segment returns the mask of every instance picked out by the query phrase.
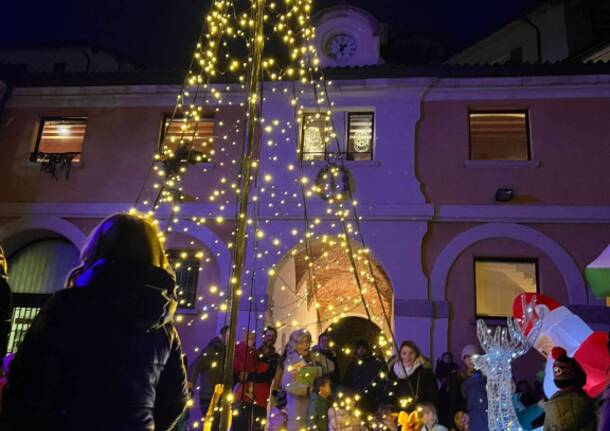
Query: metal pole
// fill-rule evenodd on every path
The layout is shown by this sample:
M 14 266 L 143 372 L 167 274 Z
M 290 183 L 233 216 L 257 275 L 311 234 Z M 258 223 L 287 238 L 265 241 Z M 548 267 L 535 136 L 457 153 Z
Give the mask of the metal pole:
M 251 0 L 255 9 L 255 23 L 254 36 L 250 41 L 254 46 L 254 53 L 251 65 L 246 105 L 247 113 L 246 120 L 247 124 L 244 139 L 244 154 L 242 161 L 241 183 L 237 219 L 237 228 L 235 244 L 235 260 L 230 283 L 231 297 L 230 317 L 223 378 L 223 395 L 221 403 L 220 431 L 228 431 L 232 412 L 231 397 L 233 378 L 233 362 L 235 349 L 236 331 L 240 297 L 238 293 L 241 287 L 242 275 L 246 251 L 246 240 L 245 235 L 253 168 L 256 126 L 262 99 L 260 92 L 260 85 L 262 65 L 262 56 L 264 44 L 264 10 L 266 0 Z

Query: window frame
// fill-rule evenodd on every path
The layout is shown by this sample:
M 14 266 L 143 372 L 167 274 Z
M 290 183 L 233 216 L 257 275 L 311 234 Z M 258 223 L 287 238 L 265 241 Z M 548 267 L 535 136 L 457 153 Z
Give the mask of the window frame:
M 195 270 L 195 279 L 193 289 L 192 303 L 192 307 L 184 306 L 180 305 L 180 298 L 178 295 L 178 301 L 177 308 L 179 312 L 183 314 L 187 314 L 191 313 L 193 314 L 197 313 L 196 305 L 197 301 L 199 278 L 199 273 L 202 266 L 202 259 L 194 257 L 192 259 L 197 261 L 197 267 Z M 176 275 L 176 283 L 178 286 L 178 275 L 176 270 L 174 266 L 175 259 L 173 259 L 173 256 L 177 256 L 181 253 L 185 252 L 189 254 L 194 254 L 198 251 L 194 249 L 180 248 L 171 248 L 166 250 L 167 256 L 171 266 L 174 271 Z
M 346 130 L 345 135 L 345 150 L 346 160 L 350 161 L 359 162 L 369 162 L 374 160 L 375 150 L 375 140 L 376 132 L 375 128 L 376 124 L 375 117 L 375 110 L 366 110 L 359 111 L 355 110 L 351 110 L 346 112 L 346 117 L 345 126 Z M 371 138 L 370 151 L 361 153 L 355 152 L 350 152 L 350 120 L 351 116 L 356 115 L 368 115 L 371 114 Z M 370 159 L 358 160 L 350 158 L 350 154 L 370 154 Z
M 322 159 L 317 159 L 305 160 L 303 157 L 305 126 L 305 117 L 319 113 L 319 111 L 313 110 L 305 110 L 301 115 L 300 122 L 299 139 L 297 157 L 297 161 L 302 162 L 324 162 L 329 160 L 329 154 L 337 154 L 345 156 L 345 162 L 356 163 L 371 162 L 375 160 L 376 128 L 376 113 L 374 109 L 366 109 L 351 109 L 343 110 L 337 109 L 330 115 L 342 114 L 343 118 L 343 139 L 339 141 L 340 149 L 338 153 L 334 151 L 328 151 L 328 144 L 324 148 L 324 155 Z M 371 150 L 365 153 L 351 152 L 349 150 L 350 117 L 353 115 L 362 115 L 369 114 L 372 116 L 371 133 Z M 351 153 L 356 154 L 370 154 L 370 159 L 360 160 L 350 158 Z M 310 153 L 313 154 L 322 154 L 320 153 Z
M 165 137 L 165 125 L 166 121 L 175 121 L 184 119 L 185 117 L 181 115 L 179 116 L 172 116 L 172 114 L 162 114 L 161 124 L 159 130 L 158 138 L 157 143 L 157 153 L 163 158 L 163 144 Z M 209 121 L 213 123 L 214 127 L 216 125 L 216 121 L 215 116 L 211 115 L 209 116 L 205 116 L 200 119 L 199 122 Z M 210 163 L 212 159 L 211 155 L 202 163 Z
M 303 162 L 320 162 L 327 161 L 329 152 L 326 143 L 324 146 L 323 159 L 315 159 L 307 160 L 303 158 L 304 154 L 305 130 L 305 117 L 315 115 L 319 113 L 318 111 L 304 111 L 301 116 L 299 137 L 300 135 L 298 150 L 298 161 Z M 311 153 L 314 154 L 321 154 L 319 153 Z M 323 140 L 325 137 L 323 135 Z
M 476 266 L 477 262 L 515 263 L 534 264 L 535 272 L 535 277 L 536 293 L 540 293 L 539 258 L 525 257 L 492 257 L 482 256 L 480 257 L 474 256 L 472 260 L 472 271 L 473 277 L 474 311 L 475 319 L 489 319 L 491 320 L 506 319 L 507 316 L 496 316 L 479 314 L 478 310 L 477 295 L 478 288 L 477 283 L 477 275 Z
M 479 162 L 503 162 L 507 163 L 516 162 L 525 162 L 532 161 L 532 145 L 530 121 L 530 114 L 529 109 L 491 109 L 478 108 L 474 109 L 469 109 L 467 113 L 468 135 L 468 161 Z M 512 160 L 496 159 L 473 159 L 472 142 L 471 114 L 525 114 L 525 124 L 527 159 L 516 159 Z
M 72 161 L 69 163 L 82 164 L 83 150 L 87 136 L 88 122 L 88 116 L 43 116 L 39 118 L 39 123 L 33 150 L 30 154 L 30 160 L 38 164 L 45 163 L 37 159 L 40 154 L 54 154 L 58 155 L 67 154 L 78 154 L 80 158 L 76 161 Z M 39 151 L 45 123 L 49 121 L 64 121 L 66 120 L 84 120 L 85 124 L 85 131 L 81 145 L 81 151 L 77 153 L 76 152 L 54 153 L 43 152 Z
M 33 322 L 40 312 L 42 307 L 52 296 L 51 294 L 14 293 L 12 295 L 13 303 L 13 307 L 11 315 L 11 328 L 8 335 L 7 346 L 7 353 L 10 352 L 15 353 L 18 349 Z M 26 328 L 17 328 L 17 322 L 14 321 L 15 317 L 15 312 L 18 308 L 25 309 L 38 309 L 31 318 L 29 323 Z

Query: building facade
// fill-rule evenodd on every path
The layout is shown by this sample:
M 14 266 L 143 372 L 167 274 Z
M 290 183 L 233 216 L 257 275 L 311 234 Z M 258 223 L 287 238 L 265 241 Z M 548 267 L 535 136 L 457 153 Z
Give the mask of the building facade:
M 512 298 L 521 291 L 539 291 L 569 306 L 597 330 L 610 330 L 610 312 L 603 299 L 595 298 L 584 280 L 584 269 L 610 242 L 610 180 L 606 173 L 610 152 L 607 118 L 610 113 L 610 69 L 603 64 L 550 72 L 548 68 L 469 67 L 401 68 L 372 65 L 328 70 L 334 82 L 329 91 L 341 146 L 348 155 L 346 164 L 358 205 L 364 243 L 355 241 L 352 247 L 369 250 L 380 294 L 370 298 L 375 326 L 393 330 L 398 341 L 412 339 L 433 359 L 450 350 L 457 357 L 463 346 L 476 340 L 475 319 L 484 318 L 495 324 L 510 313 Z M 136 205 L 180 88 L 172 84 L 138 85 L 139 74 L 133 74 L 128 83 L 123 76 L 111 85 L 91 85 L 95 77 L 84 76 L 81 85 L 45 85 L 33 74 L 29 83 L 12 86 L 0 117 L 0 242 L 9 257 L 9 274 L 17 295 L 12 344 L 15 348 L 44 297 L 62 287 L 65 274 L 78 261 L 78 251 L 93 227 L 108 215 Z M 328 329 L 336 315 L 325 310 L 339 308 L 358 293 L 346 261 L 338 254 L 313 252 L 323 289 L 317 298 L 321 311 L 312 303 L 300 237 L 289 233 L 303 221 L 303 207 L 287 203 L 279 210 L 272 206 L 276 201 L 262 195 L 260 219 L 268 220 L 267 237 L 281 240 L 282 248 L 264 258 L 280 276 L 258 271 L 252 276 L 251 291 L 240 307 L 240 328 L 280 322 L 281 345 L 294 326 L 307 326 L 315 336 Z M 233 208 L 219 214 L 218 206 L 191 198 L 182 207 L 185 229 L 169 233 L 167 247 L 174 253 L 204 253 L 192 261 L 192 273 L 180 272 L 179 283 L 189 286 L 189 297 L 184 299 L 177 324 L 190 360 L 226 321 L 226 313 L 211 304 L 210 290 L 220 290 L 229 283 L 232 259 Z M 196 190 L 199 196 L 213 195 L 222 178 L 237 178 L 243 132 L 237 127 L 244 111 L 236 102 L 245 96 L 237 90 L 207 114 L 215 136 L 237 145 L 227 145 L 208 162 L 196 164 L 184 179 L 185 190 Z M 285 167 L 306 157 L 303 129 L 281 92 L 265 89 L 265 115 L 292 126 L 281 146 L 261 146 L 261 172 L 269 173 L 288 195 L 298 192 L 299 185 Z M 354 118 L 368 125 L 368 147 L 357 151 L 351 147 Z M 302 175 L 314 179 L 324 164 L 325 150 L 301 163 Z M 323 200 L 315 197 L 307 204 L 310 218 L 325 217 Z M 52 146 L 69 133 L 61 127 L 70 127 L 75 140 L 67 152 Z M 344 315 L 367 319 L 365 307 L 354 306 Z M 370 37 L 369 43 L 375 43 L 372 28 L 353 37 Z M 246 269 L 258 266 L 255 254 L 249 254 Z M 327 38 L 349 35 L 349 26 Z

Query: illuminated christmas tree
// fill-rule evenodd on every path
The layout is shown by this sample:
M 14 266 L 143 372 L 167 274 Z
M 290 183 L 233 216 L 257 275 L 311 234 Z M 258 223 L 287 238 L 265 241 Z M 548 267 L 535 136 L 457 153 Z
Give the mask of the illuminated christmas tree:
M 231 225 L 232 272 L 227 286 L 210 286 L 206 305 L 200 310 L 200 319 L 206 319 L 211 311 L 228 312 L 229 340 L 227 344 L 221 429 L 227 429 L 231 412 L 232 367 L 240 306 L 248 298 L 246 331 L 260 330 L 264 319 L 278 327 L 306 327 L 334 323 L 358 309 L 383 330 L 377 342 L 384 354 L 391 354 L 391 302 L 380 286 L 383 275 L 372 260 L 361 232 L 351 175 L 345 164 L 347 154 L 339 145 L 333 119 L 333 104 L 329 97 L 329 81 L 325 80 L 314 44 L 315 30 L 311 22 L 312 0 L 286 0 L 279 2 L 260 0 L 241 1 L 215 0 L 208 13 L 189 69 L 171 117 L 165 122 L 162 150 L 157 155 L 135 206 L 159 221 L 167 234 L 189 231 L 185 222 L 199 226 L 211 223 Z M 289 305 L 283 304 L 273 320 L 260 311 L 253 285 L 258 277 L 281 277 L 272 258 L 298 254 L 303 256 L 306 288 L 293 293 L 297 299 Z M 332 295 L 317 278 L 322 259 L 338 251 L 336 261 L 341 262 L 356 288 L 353 295 L 336 298 L 328 305 L 322 298 Z M 371 152 L 372 131 L 360 130 L 353 136 L 355 152 Z M 291 120 L 281 120 L 277 112 L 266 113 L 266 99 L 284 100 L 285 110 L 292 111 Z M 305 304 L 314 310 L 312 321 L 300 321 L 291 317 Z M 281 160 L 286 146 L 295 149 L 298 162 Z M 215 209 L 199 214 L 197 205 L 205 201 Z M 311 201 L 322 208 L 321 215 L 311 216 Z M 191 255 L 177 255 L 175 266 L 183 265 Z M 302 216 L 281 219 L 296 208 Z M 316 176 L 306 174 L 304 169 L 318 166 Z M 286 246 L 292 242 L 299 237 L 298 248 Z M 267 310 L 273 310 L 277 305 L 265 303 Z M 262 171 L 261 166 L 271 166 L 274 170 Z M 273 176 L 278 172 L 282 173 L 278 182 Z M 275 223 L 281 224 L 281 228 L 269 229 Z M 205 258 L 201 250 L 195 257 Z

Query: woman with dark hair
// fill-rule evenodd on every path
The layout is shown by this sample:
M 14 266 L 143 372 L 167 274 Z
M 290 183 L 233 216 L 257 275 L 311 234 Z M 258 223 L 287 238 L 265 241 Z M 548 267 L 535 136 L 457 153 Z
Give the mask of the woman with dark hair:
M 399 355 L 389 362 L 389 374 L 386 389 L 386 395 L 391 403 L 403 410 L 410 411 L 414 410 L 418 403 L 427 402 L 431 403 L 436 406 L 438 403 L 438 390 L 435 376 L 428 361 L 422 356 L 419 348 L 412 340 L 407 340 L 402 343 L 399 349 Z
M 177 304 L 174 278 L 167 261 L 156 225 L 146 217 L 135 214 L 114 214 L 96 227 L 81 254 L 81 264 L 67 278 L 67 289 L 57 292 L 43 308 L 33 323 L 13 361 L 2 401 L 2 414 L 18 429 L 57 430 L 112 430 L 153 431 L 171 429 L 185 408 L 188 398 L 186 376 L 179 337 L 172 323 Z

